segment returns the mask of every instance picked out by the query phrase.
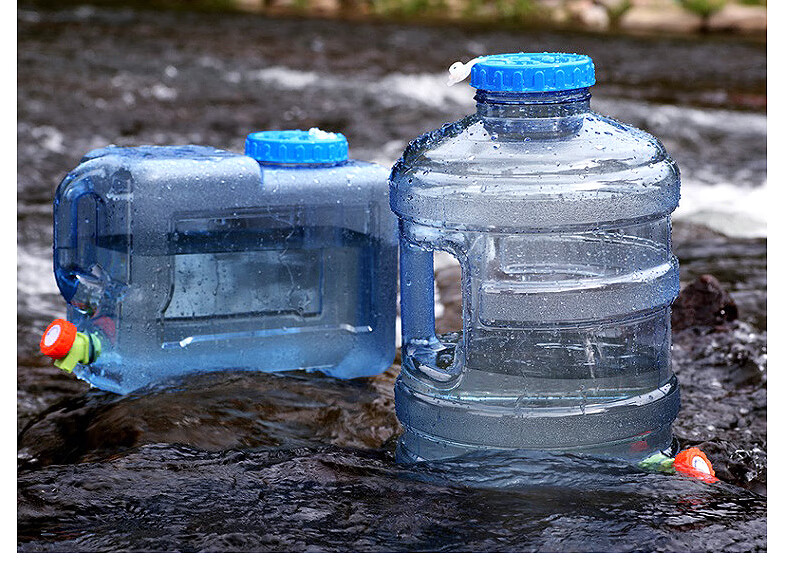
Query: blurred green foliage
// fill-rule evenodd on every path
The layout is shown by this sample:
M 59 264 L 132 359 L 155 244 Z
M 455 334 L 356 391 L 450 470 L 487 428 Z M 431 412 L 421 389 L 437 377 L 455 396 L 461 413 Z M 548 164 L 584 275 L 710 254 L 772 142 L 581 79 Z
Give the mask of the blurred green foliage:
M 704 18 L 708 18 L 723 8 L 727 2 L 727 0 L 677 0 L 684 8 L 699 15 Z
M 440 14 L 446 10 L 447 6 L 445 0 L 368 0 L 373 14 L 386 15 L 413 16 L 423 14 Z
M 540 5 L 534 0 L 454 0 L 453 5 L 461 10 L 457 11 L 463 18 L 487 18 L 502 21 L 520 21 L 539 13 Z M 447 0 L 369 0 L 373 13 L 385 16 L 407 16 L 427 15 L 446 18 L 449 8 Z
M 496 14 L 504 20 L 520 20 L 525 17 L 535 15 L 537 8 L 532 0 L 495 0 Z
M 628 10 L 629 10 L 634 6 L 631 0 L 620 0 L 620 2 L 616 2 L 608 3 L 604 5 L 610 20 L 613 25 L 617 25 Z

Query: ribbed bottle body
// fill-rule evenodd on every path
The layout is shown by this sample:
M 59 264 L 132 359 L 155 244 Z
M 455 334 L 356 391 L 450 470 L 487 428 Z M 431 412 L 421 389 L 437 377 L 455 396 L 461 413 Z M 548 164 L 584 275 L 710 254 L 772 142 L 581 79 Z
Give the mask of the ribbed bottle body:
M 398 415 L 406 430 L 400 446 L 406 457 L 432 459 L 481 448 L 588 450 L 617 454 L 665 449 L 680 402 L 670 363 L 670 307 L 679 287 L 678 264 L 672 253 L 670 215 L 679 198 L 678 170 L 659 143 L 647 134 L 593 114 L 585 106 L 590 94 L 577 90 L 543 105 L 536 96 L 510 109 L 483 101 L 478 113 L 412 143 L 391 174 L 391 206 L 400 218 L 401 273 L 403 329 L 403 370 L 395 391 Z M 433 322 L 433 252 L 441 250 L 453 254 L 460 264 L 463 301 L 463 330 L 438 337 Z

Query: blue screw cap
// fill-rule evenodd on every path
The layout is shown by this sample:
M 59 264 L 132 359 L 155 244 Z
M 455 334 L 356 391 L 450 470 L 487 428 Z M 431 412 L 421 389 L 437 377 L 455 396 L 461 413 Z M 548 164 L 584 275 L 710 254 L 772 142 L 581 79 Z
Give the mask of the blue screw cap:
M 594 64 L 589 56 L 570 53 L 514 53 L 480 57 L 472 66 L 470 86 L 489 91 L 516 92 L 547 92 L 562 91 L 589 87 L 595 84 Z
M 303 130 L 266 131 L 252 133 L 247 136 L 245 144 L 245 154 L 260 162 L 294 164 L 329 163 L 346 161 L 348 157 L 348 145 L 347 140 L 343 134 L 322 131 L 317 128 L 313 128 L 307 131 Z

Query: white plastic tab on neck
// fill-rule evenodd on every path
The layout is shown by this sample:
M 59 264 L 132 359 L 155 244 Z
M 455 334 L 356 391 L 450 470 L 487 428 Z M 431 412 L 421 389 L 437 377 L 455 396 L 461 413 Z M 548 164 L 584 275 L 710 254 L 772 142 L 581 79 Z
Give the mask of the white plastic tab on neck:
M 465 64 L 459 61 L 452 64 L 449 68 L 449 78 L 447 82 L 447 86 L 451 86 L 464 80 L 471 74 L 471 70 L 474 64 L 482 58 L 480 56 L 469 61 Z

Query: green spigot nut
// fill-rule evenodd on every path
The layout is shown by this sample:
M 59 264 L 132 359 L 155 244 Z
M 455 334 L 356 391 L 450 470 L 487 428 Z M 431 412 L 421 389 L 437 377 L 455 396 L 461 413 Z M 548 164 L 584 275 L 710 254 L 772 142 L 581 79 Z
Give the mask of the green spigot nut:
M 666 456 L 662 453 L 657 453 L 643 460 L 638 464 L 640 468 L 650 471 L 666 473 L 675 473 L 674 464 L 674 458 Z
M 73 369 L 78 363 L 85 364 L 90 364 L 100 355 L 101 349 L 101 344 L 97 335 L 93 334 L 88 335 L 83 333 L 78 332 L 75 337 L 74 344 L 71 349 L 65 357 L 54 361 L 55 366 L 67 372 L 71 373 Z

